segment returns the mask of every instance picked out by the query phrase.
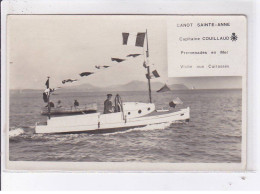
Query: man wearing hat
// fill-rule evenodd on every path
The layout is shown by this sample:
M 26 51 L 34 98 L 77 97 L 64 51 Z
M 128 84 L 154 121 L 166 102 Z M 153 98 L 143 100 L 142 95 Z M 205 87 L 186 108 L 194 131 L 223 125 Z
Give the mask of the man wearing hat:
M 113 111 L 113 107 L 111 99 L 112 98 L 112 94 L 107 94 L 107 98 L 104 102 L 104 114 L 112 113 Z
M 76 100 L 74 100 L 74 106 L 76 110 L 79 105 L 79 102 Z

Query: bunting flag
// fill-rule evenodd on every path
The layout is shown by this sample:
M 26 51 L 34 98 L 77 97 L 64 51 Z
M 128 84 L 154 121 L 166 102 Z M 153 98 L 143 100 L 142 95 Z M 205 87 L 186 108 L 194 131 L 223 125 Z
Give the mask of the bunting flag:
M 143 63 L 143 67 L 146 68 L 149 66 L 156 66 L 154 64 L 150 64 L 145 61 Z
M 51 89 L 51 92 L 53 92 L 61 88 L 62 87 L 58 87 Z
M 49 79 L 48 79 L 45 84 L 46 86 L 47 88 L 48 86 L 48 88 L 44 90 L 43 95 L 43 100 L 46 104 L 48 101 L 48 99 L 52 91 L 53 93 L 53 91 L 50 87 L 49 89 Z
M 138 32 L 137 34 L 133 34 L 127 33 L 123 32 L 125 33 L 122 33 L 123 41 L 123 45 L 131 45 L 139 47 L 143 47 L 144 46 L 144 42 L 145 36 L 146 33 L 142 32 Z
M 155 71 L 152 71 L 153 76 L 156 78 L 160 77 L 159 72 L 158 74 L 157 70 L 153 70 Z
M 111 66 L 95 66 L 96 69 L 105 69 Z
M 43 93 L 43 100 L 46 104 L 48 101 L 48 94 L 44 92 Z
M 68 83 L 66 82 L 71 82 L 71 83 L 79 80 L 75 79 L 75 80 L 70 79 L 66 79 L 68 80 L 64 80 L 63 79 L 62 84 Z
M 143 62 L 143 67 L 146 68 L 147 68 L 146 61 Z
M 45 84 L 47 89 L 49 88 L 49 78 L 48 78 Z
M 49 88 L 50 90 L 50 94 L 57 90 L 61 88 L 62 87 L 58 87 L 56 88 Z
M 129 57 L 133 57 L 134 58 L 141 55 L 142 54 L 130 54 L 126 56 Z
M 125 61 L 125 59 L 115 58 L 111 58 L 112 61 L 115 61 L 119 63 Z
M 88 76 L 94 73 L 92 72 L 83 72 L 79 74 L 82 78 L 84 76 Z
M 173 102 L 176 104 L 183 104 L 183 103 L 179 97 L 175 97 L 172 101 Z
M 175 105 L 182 104 L 184 103 L 179 99 L 181 98 L 175 97 L 170 103 L 169 101 L 169 106 L 174 108 L 177 106 Z
M 160 76 L 157 71 L 158 70 L 154 70 L 154 72 L 153 70 L 151 75 L 150 73 L 150 77 L 147 73 L 146 75 L 146 78 L 149 79 L 157 78 L 160 77 Z

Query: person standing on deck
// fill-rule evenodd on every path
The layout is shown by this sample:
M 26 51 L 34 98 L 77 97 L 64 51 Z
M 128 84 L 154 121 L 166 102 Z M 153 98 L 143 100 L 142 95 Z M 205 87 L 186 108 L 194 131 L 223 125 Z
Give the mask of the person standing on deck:
M 76 110 L 77 109 L 79 105 L 79 103 L 76 99 L 74 102 L 74 106 Z
M 104 102 L 104 114 L 112 113 L 113 111 L 113 107 L 111 99 L 112 98 L 112 94 L 107 94 L 107 98 Z

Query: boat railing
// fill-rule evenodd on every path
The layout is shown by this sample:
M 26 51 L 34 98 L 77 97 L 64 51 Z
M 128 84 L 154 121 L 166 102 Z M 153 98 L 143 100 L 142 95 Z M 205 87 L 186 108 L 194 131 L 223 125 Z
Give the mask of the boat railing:
M 51 108 L 51 112 L 55 112 L 57 111 L 61 112 L 74 111 L 78 111 L 83 110 L 81 111 L 88 110 L 97 110 L 97 104 L 95 103 L 91 104 L 87 104 L 82 106 L 78 106 L 64 107 L 53 107 Z M 42 112 L 44 112 L 48 111 L 48 107 L 43 107 L 42 110 Z

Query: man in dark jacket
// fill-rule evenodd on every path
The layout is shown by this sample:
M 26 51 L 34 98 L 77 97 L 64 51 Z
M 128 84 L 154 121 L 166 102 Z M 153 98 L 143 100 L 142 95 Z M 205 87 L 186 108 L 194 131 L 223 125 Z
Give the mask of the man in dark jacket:
M 113 107 L 111 99 L 112 98 L 112 94 L 107 94 L 107 98 L 104 102 L 104 114 L 112 113 L 113 111 Z
M 75 108 L 79 106 L 79 103 L 76 99 L 74 102 L 74 106 Z

